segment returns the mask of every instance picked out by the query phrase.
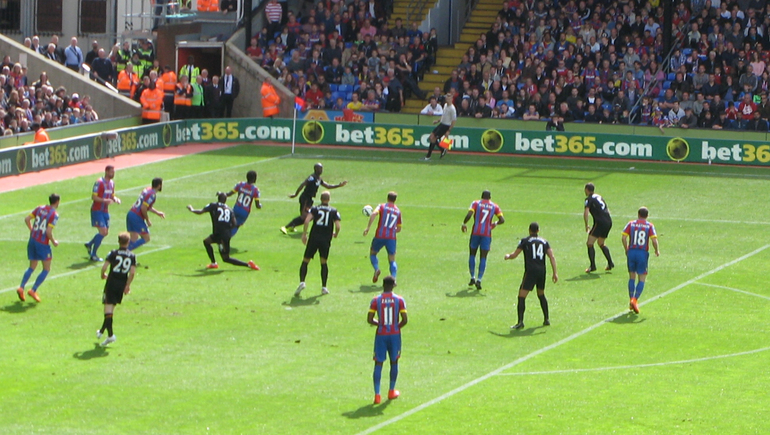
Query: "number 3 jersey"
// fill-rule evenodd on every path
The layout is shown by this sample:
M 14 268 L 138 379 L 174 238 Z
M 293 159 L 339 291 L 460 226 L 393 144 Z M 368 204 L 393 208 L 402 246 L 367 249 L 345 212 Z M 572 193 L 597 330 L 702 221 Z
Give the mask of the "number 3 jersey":
M 313 217 L 313 226 L 310 232 L 310 238 L 319 241 L 332 241 L 335 226 L 335 222 L 341 220 L 338 210 L 331 206 L 322 204 L 322 205 L 312 207 L 309 212 Z
M 120 249 L 112 250 L 105 259 L 106 262 L 110 264 L 110 270 L 107 282 L 108 285 L 116 282 L 124 284 L 127 282 L 130 271 L 137 263 L 135 254 L 127 249 Z
M 549 243 L 544 239 L 539 237 L 531 236 L 526 238 L 522 238 L 517 248 L 522 250 L 525 262 L 525 272 L 545 272 L 546 268 L 545 258 L 550 247 Z
M 209 213 L 212 221 L 212 233 L 218 235 L 226 235 L 229 237 L 231 230 L 236 224 L 235 216 L 230 208 L 225 203 L 213 202 L 204 207 L 203 211 Z

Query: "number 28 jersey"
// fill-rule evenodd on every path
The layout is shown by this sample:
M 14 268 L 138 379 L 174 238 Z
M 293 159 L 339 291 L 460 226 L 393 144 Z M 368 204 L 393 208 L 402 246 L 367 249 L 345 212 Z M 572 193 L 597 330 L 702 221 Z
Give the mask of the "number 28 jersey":
M 629 245 L 629 250 L 634 249 L 649 251 L 649 239 L 657 237 L 654 225 L 644 219 L 639 219 L 628 222 L 622 233 L 630 238 Z
M 212 230 L 213 234 L 229 235 L 232 228 L 236 225 L 235 217 L 231 209 L 226 204 L 217 202 L 212 202 L 204 207 L 203 211 L 208 212 L 210 215 L 212 223 Z
M 377 206 L 377 210 L 379 210 L 379 217 L 378 226 L 375 235 L 376 238 L 383 239 L 387 239 L 396 240 L 397 229 L 402 225 L 401 212 L 397 206 L 386 203 Z
M 526 238 L 521 239 L 518 248 L 522 250 L 525 262 L 525 271 L 533 271 L 544 272 L 546 269 L 546 265 L 545 258 L 550 247 L 549 243 L 545 239 L 538 237 L 531 236 Z
M 127 249 L 117 249 L 111 251 L 106 258 L 105 261 L 110 264 L 110 271 L 108 277 L 108 285 L 112 282 L 118 282 L 123 283 L 127 282 L 129 273 L 130 273 L 132 267 L 136 266 L 137 261 L 136 260 L 135 254 Z

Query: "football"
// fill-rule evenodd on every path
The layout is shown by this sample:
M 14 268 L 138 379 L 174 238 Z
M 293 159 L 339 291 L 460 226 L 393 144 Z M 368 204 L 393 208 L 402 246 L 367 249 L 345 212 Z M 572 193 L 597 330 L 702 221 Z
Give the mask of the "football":
M 370 205 L 365 205 L 362 210 L 363 215 L 367 216 L 367 217 L 371 216 L 371 215 L 373 211 L 373 207 Z

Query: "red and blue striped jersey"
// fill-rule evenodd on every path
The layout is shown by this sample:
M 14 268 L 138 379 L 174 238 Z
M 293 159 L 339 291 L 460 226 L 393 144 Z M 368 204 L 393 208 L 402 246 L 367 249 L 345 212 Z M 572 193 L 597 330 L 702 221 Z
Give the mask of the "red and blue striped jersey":
M 474 212 L 474 219 L 472 235 L 491 237 L 493 216 L 503 216 L 499 206 L 489 200 L 484 199 L 474 201 L 470 206 L 469 210 Z
M 236 201 L 233 208 L 245 211 L 247 214 L 250 213 L 252 204 L 254 199 L 259 199 L 260 195 L 259 189 L 254 185 L 244 182 L 238 182 L 233 189 L 233 193 L 237 194 Z
M 628 222 L 622 233 L 622 234 L 629 237 L 629 250 L 634 249 L 649 251 L 649 239 L 657 237 L 655 228 L 653 224 L 644 219 L 639 219 Z
M 152 187 L 147 187 L 142 191 L 137 200 L 132 207 L 131 211 L 144 218 L 144 217 L 141 211 L 141 206 L 146 205 L 148 209 L 152 207 L 156 200 L 156 192 Z
M 113 180 L 106 181 L 103 177 L 98 179 L 95 183 L 93 187 L 92 193 L 97 195 L 97 197 L 104 199 L 114 199 L 114 184 Z M 108 205 L 103 202 L 95 202 L 94 200 L 91 210 L 96 211 L 108 212 Z
M 406 312 L 405 300 L 400 296 L 391 292 L 378 295 L 373 299 L 370 306 L 370 312 L 376 313 L 378 321 L 377 335 L 395 335 L 400 334 L 400 329 L 399 325 L 400 319 L 400 314 Z
M 40 205 L 29 214 L 35 219 L 32 222 L 32 229 L 30 233 L 30 238 L 42 244 L 49 244 L 49 239 L 46 232 L 48 227 L 55 227 L 58 221 L 58 214 L 52 206 L 48 205 Z
M 375 237 L 381 239 L 390 239 L 395 240 L 397 229 L 401 227 L 402 222 L 401 217 L 401 213 L 398 207 L 393 204 L 386 203 L 378 205 L 376 210 L 379 210 L 379 218 L 378 225 Z

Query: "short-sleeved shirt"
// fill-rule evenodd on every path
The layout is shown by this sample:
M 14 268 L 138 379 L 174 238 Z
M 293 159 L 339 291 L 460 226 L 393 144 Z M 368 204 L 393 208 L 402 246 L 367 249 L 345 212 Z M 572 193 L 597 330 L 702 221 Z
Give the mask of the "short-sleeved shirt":
M 140 194 L 137 200 L 132 207 L 130 211 L 144 218 L 141 209 L 144 204 L 148 209 L 152 207 L 156 200 L 156 196 L 157 192 L 151 187 L 146 187 Z
M 457 113 L 454 104 L 446 103 L 443 109 L 443 112 L 441 116 L 440 123 L 448 126 L 455 122 L 457 118 Z
M 611 218 L 608 206 L 604 200 L 600 195 L 594 193 L 585 198 L 585 207 L 589 208 L 589 211 L 593 218 L 595 222 L 611 223 Z
M 491 237 L 492 225 L 492 220 L 494 216 L 501 217 L 502 213 L 499 206 L 489 200 L 475 200 L 468 209 L 474 213 L 474 220 L 473 224 L 472 235 L 477 235 L 487 237 Z
M 336 208 L 324 204 L 312 207 L 309 212 L 313 217 L 313 225 L 310 231 L 310 239 L 321 241 L 331 241 L 335 227 L 335 222 L 340 221 L 341 217 Z
M 132 267 L 136 266 L 137 262 L 135 254 L 127 249 L 115 249 L 108 254 L 105 261 L 110 264 L 110 271 L 108 275 L 108 285 L 114 282 L 125 284 L 127 280 Z
M 406 307 L 405 300 L 400 296 L 391 292 L 381 294 L 372 299 L 370 306 L 370 312 L 376 313 L 379 323 L 376 335 L 395 335 L 400 334 L 399 322 L 401 313 L 406 313 Z
M 58 221 L 58 214 L 55 208 L 49 205 L 41 205 L 34 209 L 30 215 L 35 218 L 32 222 L 32 229 L 30 233 L 30 238 L 40 243 L 47 245 L 49 244 L 49 239 L 47 233 L 47 227 L 55 227 Z
M 233 212 L 225 203 L 213 202 L 204 207 L 202 210 L 210 214 L 212 225 L 212 233 L 216 235 L 221 234 L 230 234 L 231 230 L 235 225 L 235 217 Z
M 254 185 L 244 182 L 238 182 L 233 189 L 233 193 L 237 193 L 236 201 L 233 209 L 243 211 L 248 215 L 250 212 L 254 199 L 259 199 L 260 195 L 259 189 Z
M 645 219 L 638 219 L 628 222 L 622 233 L 622 234 L 629 237 L 629 250 L 633 249 L 638 250 L 649 251 L 649 242 L 651 238 L 655 238 L 657 237 L 655 228 L 653 224 Z
M 105 200 L 110 199 L 114 199 L 114 184 L 113 180 L 106 181 L 103 177 L 97 180 L 94 184 L 92 192 L 94 194 L 99 198 Z M 108 204 L 102 202 L 98 202 L 94 201 L 91 210 L 94 211 L 108 212 Z
M 316 176 L 315 174 L 312 174 L 306 179 L 304 191 L 302 192 L 301 197 L 306 198 L 314 198 L 316 195 L 319 187 L 323 182 L 320 176 Z
M 539 237 L 532 236 L 521 239 L 517 248 L 522 250 L 525 262 L 525 272 L 533 271 L 542 272 L 546 270 L 546 263 L 545 259 L 550 246 L 546 240 Z
M 396 240 L 397 229 L 401 227 L 402 222 L 401 213 L 398 207 L 393 204 L 386 203 L 378 205 L 376 210 L 379 210 L 379 216 L 378 226 L 375 234 L 375 238 L 384 239 Z

